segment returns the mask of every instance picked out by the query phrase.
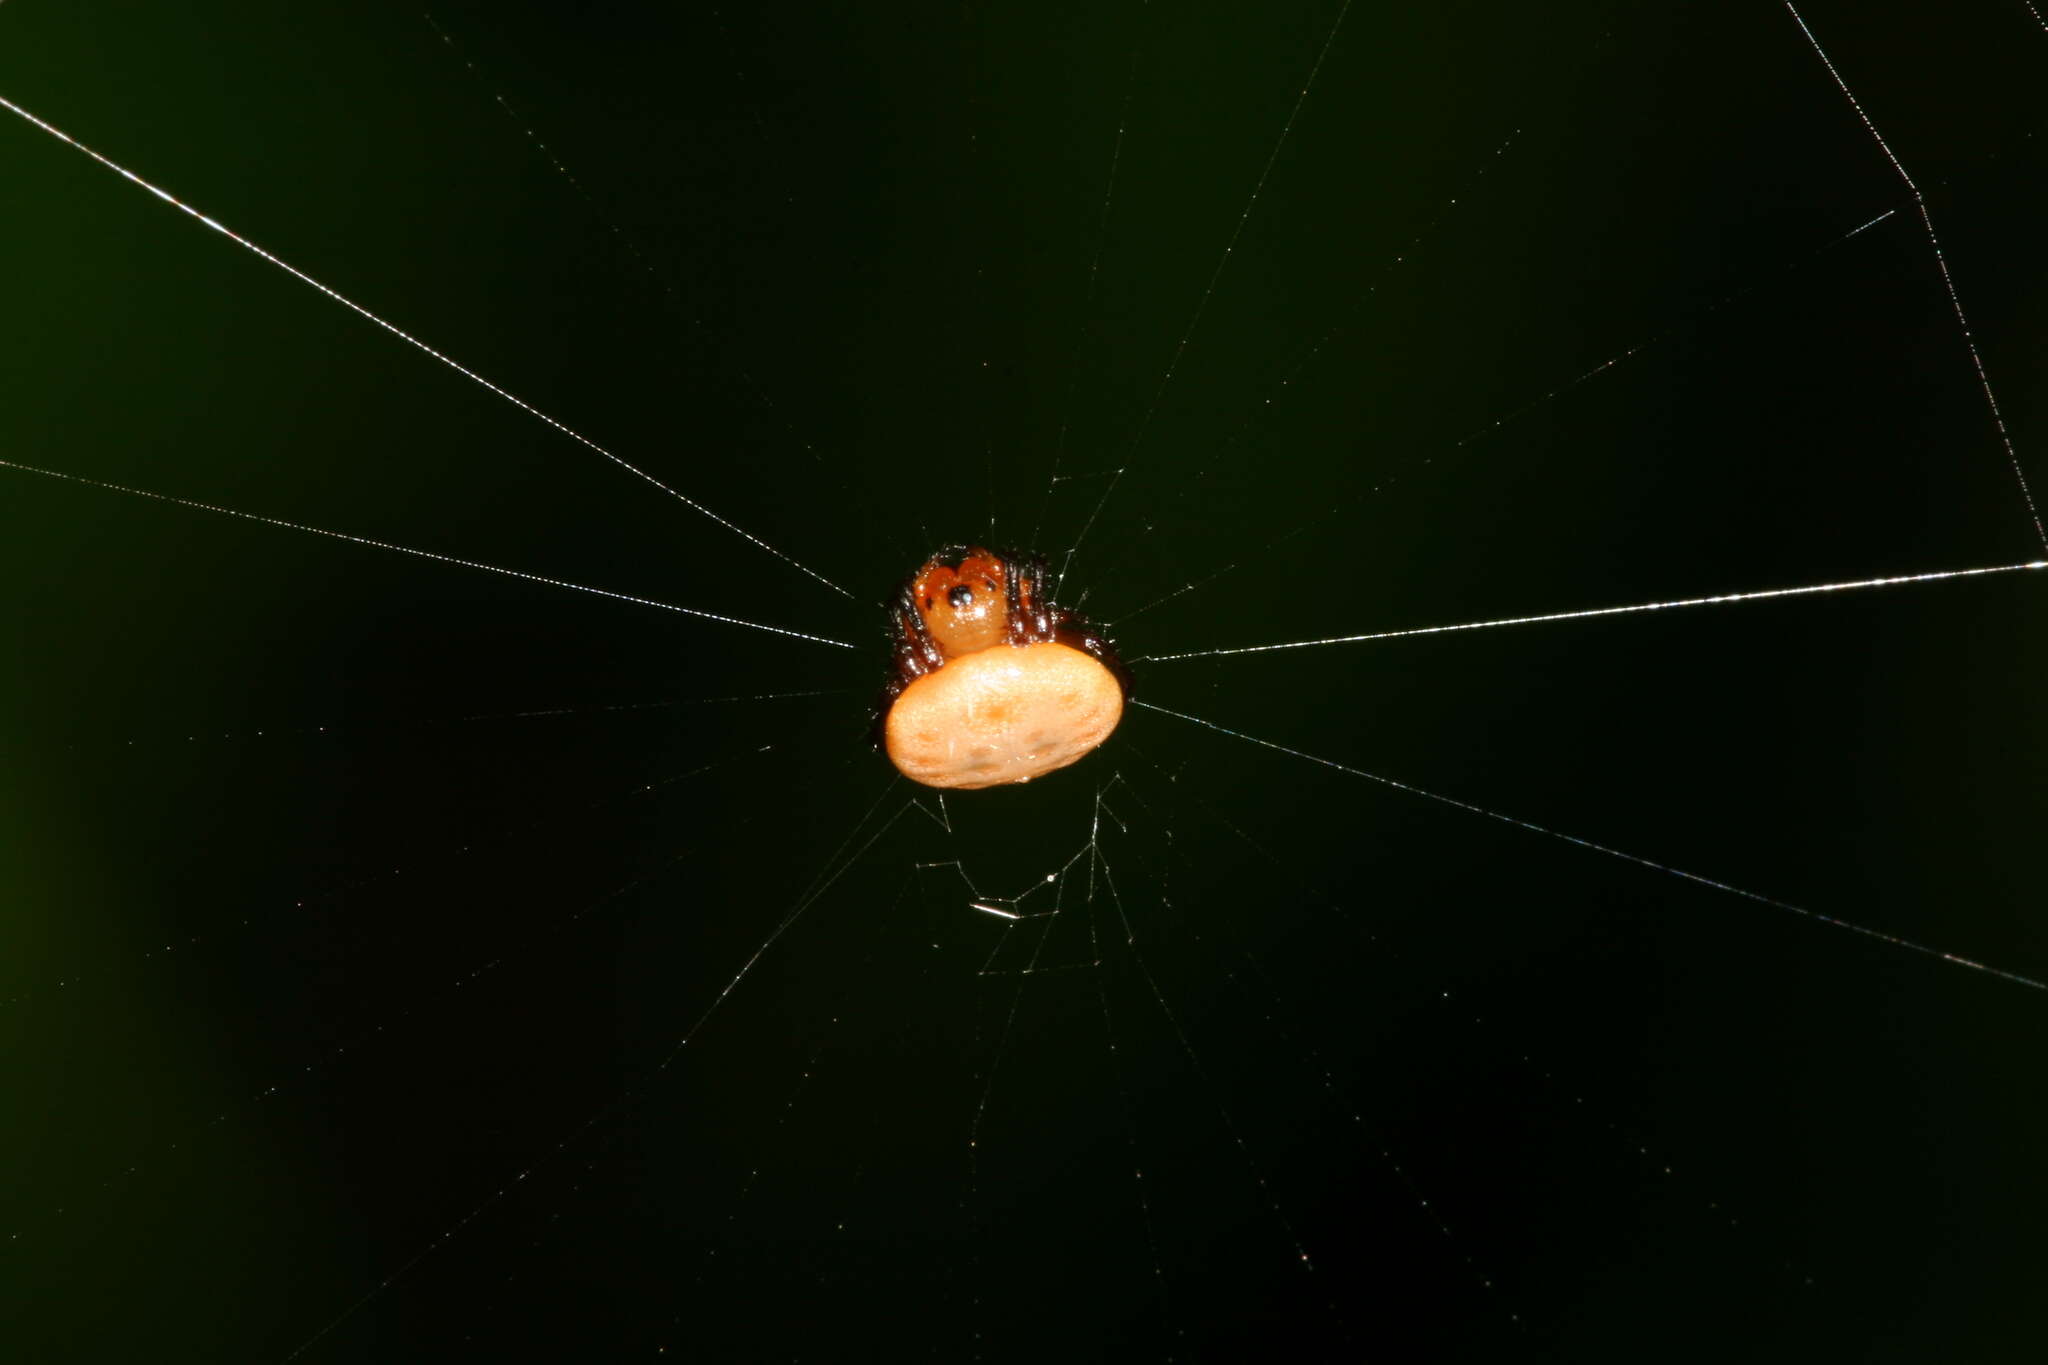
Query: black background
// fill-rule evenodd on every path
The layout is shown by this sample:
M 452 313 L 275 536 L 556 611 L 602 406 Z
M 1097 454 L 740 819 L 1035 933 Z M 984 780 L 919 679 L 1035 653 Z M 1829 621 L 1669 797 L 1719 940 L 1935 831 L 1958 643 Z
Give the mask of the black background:
M 1164 661 L 1145 656 L 2030 559 L 2042 553 L 1911 195 L 1782 7 L 1351 7 L 1305 5 L 705 10 L 631 6 L 384 6 L 0 7 L 0 91 L 843 587 L 831 591 L 14 118 L 0 131 L 7 291 L 0 458 L 830 637 L 840 650 L 4 469 L 5 567 L 21 635 L 6 705 L 4 1299 L 17 1359 L 970 1359 L 2029 1358 L 2040 1331 L 2043 992 L 1140 709 L 1085 765 L 1030 787 L 936 800 L 908 789 L 861 742 L 882 663 L 879 599 L 934 544 L 977 537 L 1074 554 L 1064 596 L 1112 625 L 1144 701 L 2027 977 L 2048 976 L 2039 911 L 2041 580 L 2038 574 L 1259 655 Z M 2043 474 L 2041 30 L 2022 5 L 1979 3 L 1909 18 L 1834 3 L 1803 11 L 1925 198 L 2021 462 Z M 1036 917 L 1010 928 L 968 903 L 1016 896 Z

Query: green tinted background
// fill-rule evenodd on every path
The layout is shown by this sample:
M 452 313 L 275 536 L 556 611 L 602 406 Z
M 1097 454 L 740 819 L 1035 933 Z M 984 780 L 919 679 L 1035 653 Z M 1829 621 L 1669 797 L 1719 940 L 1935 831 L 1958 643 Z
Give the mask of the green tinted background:
M 2021 560 L 2041 553 L 1909 195 L 1783 10 L 1352 6 L 1330 4 L 748 12 L 447 5 L 432 27 L 401 7 L 0 8 L 0 91 L 844 587 L 839 596 L 15 119 L 0 129 L 9 282 L 0 372 L 0 458 L 850 641 L 834 649 L 0 469 L 18 639 L 6 711 L 7 1329 L 21 1358 L 422 1359 L 464 1354 L 753 1358 L 1727 1357 L 2006 1358 L 2038 1338 L 2042 994 L 1140 710 L 1101 756 L 1047 783 L 914 809 L 861 741 L 881 666 L 881 596 L 935 544 L 976 537 L 1075 554 L 1065 596 L 1111 624 L 1127 657 Z M 1141 700 L 2037 978 L 2041 583 L 2029 574 L 1845 598 L 1133 667 Z M 1896 20 L 1837 5 L 1807 15 L 1924 191 L 2020 455 L 2041 470 L 2039 31 L 2013 6 Z M 1007 939 L 966 890 L 1014 896 L 1087 848 L 1050 930 Z M 796 907 L 804 913 L 707 1020 L 722 987 Z

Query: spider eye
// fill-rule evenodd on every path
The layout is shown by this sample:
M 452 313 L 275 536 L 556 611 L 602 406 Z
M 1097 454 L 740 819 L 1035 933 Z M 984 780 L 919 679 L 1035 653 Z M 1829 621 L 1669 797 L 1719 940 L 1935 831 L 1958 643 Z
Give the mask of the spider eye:
M 971 586 L 963 584 L 954 587 L 949 590 L 947 597 L 949 604 L 956 609 L 965 608 L 973 602 L 974 592 Z

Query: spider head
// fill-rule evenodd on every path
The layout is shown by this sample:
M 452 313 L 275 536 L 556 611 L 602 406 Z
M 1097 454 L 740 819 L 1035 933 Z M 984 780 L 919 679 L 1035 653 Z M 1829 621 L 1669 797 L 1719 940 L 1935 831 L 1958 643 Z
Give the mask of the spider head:
M 931 556 L 907 586 L 910 602 L 931 641 L 948 661 L 1011 641 L 1015 625 L 1013 614 L 1021 605 L 1018 592 L 1025 587 L 1023 576 L 1015 572 L 1016 558 L 979 547 L 951 546 Z

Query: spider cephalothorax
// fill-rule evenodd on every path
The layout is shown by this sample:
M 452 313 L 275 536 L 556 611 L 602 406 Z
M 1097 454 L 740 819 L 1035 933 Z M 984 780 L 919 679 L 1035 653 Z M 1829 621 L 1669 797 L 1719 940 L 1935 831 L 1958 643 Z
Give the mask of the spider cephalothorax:
M 1072 763 L 1103 742 L 1119 721 L 1130 681 L 1109 640 L 1082 615 L 1050 602 L 1045 561 L 1041 556 L 955 545 L 936 552 L 900 587 L 889 609 L 893 673 L 885 688 L 877 723 L 877 739 L 899 770 L 927 786 L 973 788 L 1023 782 Z

